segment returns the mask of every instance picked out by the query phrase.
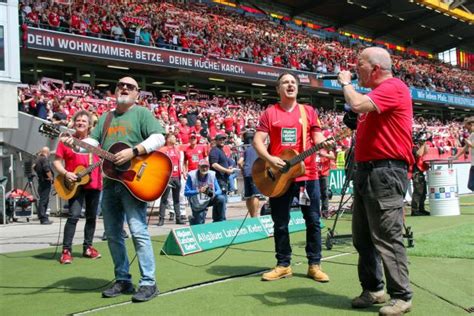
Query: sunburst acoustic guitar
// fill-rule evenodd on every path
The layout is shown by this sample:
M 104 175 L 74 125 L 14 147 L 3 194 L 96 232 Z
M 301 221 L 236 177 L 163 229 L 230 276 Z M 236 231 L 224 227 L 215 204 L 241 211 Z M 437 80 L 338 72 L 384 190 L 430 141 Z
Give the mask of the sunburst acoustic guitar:
M 286 149 L 278 156 L 287 163 L 282 169 L 275 169 L 270 166 L 268 162 L 260 158 L 257 158 L 252 167 L 252 177 L 255 184 L 262 194 L 269 197 L 278 197 L 283 195 L 289 188 L 295 178 L 302 176 L 305 172 L 304 160 L 322 148 L 325 142 L 332 140 L 337 141 L 351 134 L 351 129 L 345 129 L 337 135 L 329 138 L 324 142 L 320 143 L 301 153 L 299 153 L 293 149 Z
M 89 144 L 74 137 L 73 145 L 83 148 L 96 155 L 103 158 L 102 169 L 105 177 L 122 183 L 130 192 L 134 196 L 138 199 L 147 202 L 154 201 L 160 197 L 166 189 L 170 179 L 172 171 L 172 163 L 168 156 L 161 152 L 157 151 L 144 155 L 137 156 L 128 162 L 119 166 L 114 164 L 114 154 L 123 150 L 132 147 L 127 144 L 120 142 L 115 143 L 107 150 L 96 147 Z M 39 129 L 39 132 L 50 137 L 59 137 L 61 133 L 60 129 L 56 126 L 51 124 L 42 124 Z

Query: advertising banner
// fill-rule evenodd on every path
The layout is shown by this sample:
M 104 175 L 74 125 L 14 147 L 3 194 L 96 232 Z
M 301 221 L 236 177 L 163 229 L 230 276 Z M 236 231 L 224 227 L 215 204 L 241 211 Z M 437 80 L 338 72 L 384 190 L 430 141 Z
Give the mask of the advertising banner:
M 208 250 L 226 246 L 232 244 L 238 244 L 268 238 L 273 236 L 273 222 L 270 215 L 259 217 L 247 218 L 242 225 L 242 220 L 230 220 L 221 222 L 198 225 L 173 229 L 168 236 L 162 249 L 161 253 L 169 255 L 181 255 L 183 256 Z M 301 231 L 306 229 L 302 213 L 299 210 L 290 212 L 289 232 Z M 325 226 L 321 221 L 321 227 Z

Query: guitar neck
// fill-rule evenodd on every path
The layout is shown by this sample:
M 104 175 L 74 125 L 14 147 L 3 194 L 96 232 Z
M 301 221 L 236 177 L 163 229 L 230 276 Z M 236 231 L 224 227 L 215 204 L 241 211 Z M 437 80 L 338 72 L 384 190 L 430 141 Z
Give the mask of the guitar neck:
M 107 160 L 112 161 L 114 160 L 114 155 L 104 150 L 89 144 L 83 141 L 76 138 L 75 137 L 73 142 L 74 144 L 75 145 L 85 149 L 94 154 L 95 154 L 100 157 Z
M 324 143 L 330 140 L 338 140 L 333 137 L 331 137 L 320 143 L 301 153 L 294 157 L 289 161 L 289 165 L 292 166 L 293 166 L 305 160 L 305 159 L 313 154 L 322 148 Z
M 77 174 L 78 177 L 83 177 L 88 174 L 90 173 L 97 167 L 101 164 L 102 164 L 102 161 L 99 161 L 91 165 L 82 171 Z

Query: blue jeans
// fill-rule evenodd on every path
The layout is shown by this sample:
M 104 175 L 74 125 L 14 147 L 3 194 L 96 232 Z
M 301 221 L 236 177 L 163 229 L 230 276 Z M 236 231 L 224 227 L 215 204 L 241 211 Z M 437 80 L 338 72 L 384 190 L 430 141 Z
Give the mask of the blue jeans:
M 320 190 L 318 180 L 311 180 L 304 182 L 297 182 L 293 183 L 285 194 L 279 197 L 269 199 L 272 219 L 274 223 L 274 236 L 277 264 L 279 266 L 289 266 L 291 263 L 291 255 L 292 251 L 290 243 L 288 224 L 290 219 L 290 208 L 294 197 L 298 197 L 300 191 L 300 187 L 306 185 L 306 189 L 310 200 L 310 206 L 300 206 L 306 226 L 306 247 L 305 247 L 308 263 L 311 265 L 320 263 L 322 257 L 321 252 L 320 204 Z
M 132 196 L 126 187 L 121 183 L 114 181 L 110 181 L 104 187 L 102 201 L 102 210 L 105 232 L 108 238 L 108 245 L 114 264 L 115 279 L 118 281 L 131 281 L 132 276 L 129 272 L 129 261 L 124 239 L 122 235 L 124 215 L 128 223 L 138 260 L 141 276 L 138 286 L 155 284 L 155 258 L 149 233 L 147 229 L 147 219 L 146 215 L 147 207 L 147 203 L 139 200 Z

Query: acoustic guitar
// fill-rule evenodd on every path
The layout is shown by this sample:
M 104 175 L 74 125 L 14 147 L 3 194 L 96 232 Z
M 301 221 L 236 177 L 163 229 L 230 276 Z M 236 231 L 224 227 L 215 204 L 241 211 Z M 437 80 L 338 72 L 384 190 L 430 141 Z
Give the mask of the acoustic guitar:
M 172 173 L 172 163 L 169 157 L 164 153 L 157 151 L 148 154 L 135 157 L 126 163 L 119 166 L 114 164 L 114 154 L 131 147 L 127 144 L 120 142 L 115 143 L 107 150 L 96 147 L 89 144 L 76 138 L 73 138 L 74 145 L 85 149 L 94 154 L 104 159 L 102 165 L 102 169 L 104 176 L 112 180 L 122 183 L 130 192 L 133 196 L 142 201 L 147 202 L 155 201 L 163 194 L 167 187 Z M 39 129 L 39 132 L 53 138 L 58 137 L 62 134 L 57 126 L 50 124 L 42 124 Z
M 71 182 L 66 179 L 64 175 L 60 175 L 56 176 L 54 181 L 54 185 L 56 192 L 62 199 L 67 200 L 73 198 L 76 194 L 79 187 L 86 184 L 90 182 L 90 173 L 96 168 L 102 164 L 102 161 L 99 161 L 86 168 L 83 166 L 77 166 L 74 171 L 78 179 L 74 182 Z
M 270 197 L 279 197 L 286 193 L 290 186 L 294 181 L 294 179 L 305 174 L 305 169 L 304 160 L 322 148 L 325 142 L 332 140 L 337 141 L 351 134 L 351 129 L 345 129 L 336 136 L 328 138 L 324 142 L 320 143 L 301 153 L 299 153 L 293 149 L 286 149 L 278 156 L 287 163 L 282 169 L 273 169 L 268 162 L 260 158 L 257 158 L 252 167 L 252 177 L 256 186 L 263 195 Z

